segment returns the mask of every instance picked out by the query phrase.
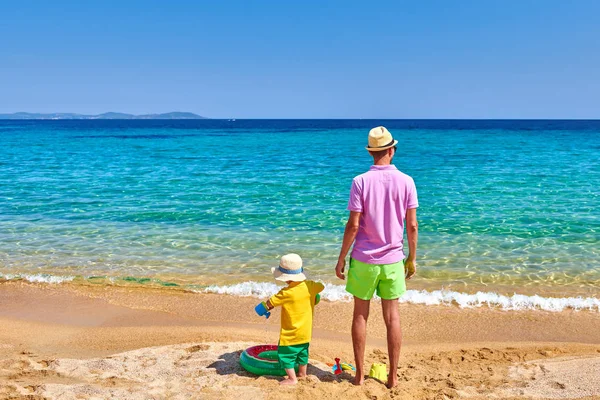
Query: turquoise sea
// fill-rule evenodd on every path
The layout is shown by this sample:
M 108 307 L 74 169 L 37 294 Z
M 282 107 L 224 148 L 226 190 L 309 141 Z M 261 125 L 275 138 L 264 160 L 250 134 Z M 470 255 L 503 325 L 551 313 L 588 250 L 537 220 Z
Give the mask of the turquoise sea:
M 347 215 L 347 198 L 352 178 L 368 169 L 372 160 L 364 149 L 369 128 L 384 124 L 400 142 L 394 165 L 415 179 L 419 196 L 419 276 L 411 281 L 413 289 L 446 289 L 464 293 L 519 294 L 597 299 L 600 291 L 600 121 L 287 120 L 81 121 L 0 121 L 0 278 L 52 282 L 68 280 L 102 284 L 139 284 L 176 286 L 193 290 L 230 287 L 246 282 L 271 282 L 270 270 L 287 251 L 301 254 L 312 277 L 339 286 L 333 272 Z

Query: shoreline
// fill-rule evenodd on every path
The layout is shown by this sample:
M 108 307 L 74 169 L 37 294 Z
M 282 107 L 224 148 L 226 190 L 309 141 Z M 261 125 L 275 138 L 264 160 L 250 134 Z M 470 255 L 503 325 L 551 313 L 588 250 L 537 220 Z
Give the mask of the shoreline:
M 136 285 L 156 287 L 179 287 L 191 290 L 215 285 L 226 286 L 245 282 L 268 283 L 273 281 L 267 270 L 260 273 L 216 273 L 204 274 L 196 272 L 192 274 L 182 273 L 153 271 L 152 276 L 142 275 L 107 275 L 100 271 L 82 273 L 80 268 L 73 267 L 55 269 L 51 268 L 37 269 L 30 271 L 26 269 L 11 268 L 5 271 L 0 270 L 0 280 L 24 280 L 34 283 L 72 283 L 102 285 Z M 525 275 L 520 280 L 515 277 L 491 281 L 481 278 L 477 280 L 465 280 L 463 275 L 438 276 L 434 278 L 430 276 L 431 270 L 423 269 L 410 283 L 410 289 L 431 291 L 440 290 L 450 290 L 470 294 L 478 292 L 491 292 L 503 295 L 511 295 L 515 294 L 531 296 L 537 295 L 545 297 L 596 297 L 600 288 L 599 281 L 592 279 L 573 281 L 556 279 L 549 281 L 537 281 Z M 324 274 L 323 270 L 312 271 L 309 278 L 334 285 L 344 284 L 334 276 L 332 267 L 330 273 Z
M 99 396 L 141 398 L 147 388 L 122 369 L 138 369 L 148 382 L 158 379 L 173 385 L 175 398 L 198 389 L 209 398 L 239 399 L 240 393 L 247 393 L 249 398 L 294 398 L 300 393 L 314 397 L 334 397 L 343 395 L 350 399 L 377 398 L 414 398 L 418 399 L 466 397 L 475 398 L 563 398 L 593 398 L 600 393 L 592 381 L 600 366 L 600 314 L 591 312 L 504 311 L 486 308 L 466 309 L 450 306 L 399 305 L 404 336 L 399 373 L 401 385 L 390 391 L 377 381 L 369 380 L 360 388 L 352 387 L 347 373 L 337 377 L 329 373 L 327 364 L 336 356 L 352 363 L 352 349 L 350 335 L 351 303 L 323 301 L 316 309 L 311 354 L 312 376 L 294 388 L 281 391 L 275 379 L 251 376 L 238 367 L 239 352 L 251 344 L 276 343 L 279 329 L 279 310 L 268 321 L 254 315 L 255 298 L 185 292 L 180 290 L 128 287 L 36 284 L 4 281 L 0 286 L 0 398 L 26 395 L 71 398 L 88 390 Z M 366 359 L 366 364 L 386 361 L 385 331 L 378 303 L 373 303 L 369 320 Z M 161 360 L 171 360 L 167 369 L 177 375 L 170 378 L 160 377 L 162 369 L 152 369 Z M 559 368 L 563 379 L 557 382 L 551 368 Z M 157 397 L 168 395 L 155 387 Z M 189 365 L 197 357 L 198 364 Z
M 516 292 L 515 286 L 505 285 L 464 285 L 457 287 L 451 284 L 440 287 L 435 284 L 418 279 L 410 282 L 410 287 L 400 300 L 401 303 L 435 306 L 440 305 L 453 307 L 457 305 L 462 308 L 487 307 L 509 311 L 533 310 L 559 312 L 567 310 L 600 312 L 600 300 L 591 286 L 577 291 L 565 291 L 562 286 L 550 287 L 529 285 L 521 287 Z M 263 298 L 278 290 L 277 284 L 271 280 L 265 281 L 248 281 L 230 280 L 223 282 L 215 280 L 199 284 L 189 284 L 163 277 L 159 278 L 111 277 L 93 276 L 89 277 L 77 276 L 64 276 L 44 274 L 0 274 L 0 282 L 75 286 L 80 287 L 122 287 L 148 289 L 164 289 L 201 294 L 224 294 L 245 297 Z M 328 282 L 320 280 L 327 286 L 322 296 L 326 300 L 351 302 L 351 297 L 345 290 L 343 281 Z M 373 299 L 378 300 L 376 295 Z

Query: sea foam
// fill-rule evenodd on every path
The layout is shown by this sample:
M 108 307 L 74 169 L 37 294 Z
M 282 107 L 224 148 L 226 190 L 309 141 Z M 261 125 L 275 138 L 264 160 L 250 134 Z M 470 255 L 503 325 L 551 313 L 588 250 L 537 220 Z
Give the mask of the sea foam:
M 540 310 L 556 312 L 562 311 L 567 309 L 580 310 L 600 311 L 600 299 L 593 297 L 568 297 L 562 298 L 544 297 L 537 295 L 530 296 L 518 294 L 510 296 L 501 295 L 493 292 L 478 292 L 474 294 L 463 293 L 449 290 L 437 290 L 433 291 L 417 290 L 409 290 L 399 299 L 401 303 L 428 305 L 456 305 L 462 308 L 475 308 L 484 306 L 504 310 Z M 258 298 L 266 298 L 279 291 L 280 287 L 273 283 L 254 282 L 250 281 L 226 286 L 213 285 L 207 287 L 199 292 L 208 293 L 225 294 L 237 296 L 250 296 Z M 342 301 L 347 302 L 351 301 L 352 296 L 346 292 L 344 286 L 326 283 L 321 298 L 331 301 Z
M 28 282 L 37 283 L 41 283 L 58 284 L 66 282 L 70 282 L 74 280 L 76 276 L 57 276 L 46 274 L 4 274 L 0 273 L 0 279 L 9 280 L 24 280 Z
M 455 305 L 461 308 L 471 308 L 486 307 L 504 310 L 541 310 L 555 312 L 559 312 L 567 309 L 578 310 L 600 311 L 600 299 L 595 297 L 565 297 L 559 298 L 517 294 L 510 296 L 503 295 L 492 292 L 479 292 L 472 294 L 448 290 L 437 290 L 433 291 L 419 290 L 409 290 L 399 299 L 399 303 L 405 303 L 427 305 L 443 305 L 448 306 Z M 266 298 L 279 291 L 281 287 L 273 283 L 250 281 L 231 285 L 212 285 L 200 290 L 193 290 L 193 292 L 204 293 L 224 294 L 236 296 Z M 0 274 L 0 279 L 9 280 L 22 280 L 34 283 L 59 284 L 73 281 L 76 276 L 56 276 L 48 274 Z M 344 286 L 324 283 L 325 288 L 321 295 L 323 299 L 334 302 L 351 302 L 352 296 L 346 291 Z M 113 283 L 113 279 L 108 279 Z

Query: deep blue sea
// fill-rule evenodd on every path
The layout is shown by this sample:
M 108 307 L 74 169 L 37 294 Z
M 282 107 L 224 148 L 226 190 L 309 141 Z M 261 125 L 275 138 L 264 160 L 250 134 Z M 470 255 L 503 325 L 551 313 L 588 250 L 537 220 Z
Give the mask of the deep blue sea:
M 339 285 L 333 273 L 347 216 L 346 205 L 352 177 L 367 170 L 372 161 L 365 147 L 369 128 L 384 124 L 400 142 L 394 165 L 414 178 L 419 196 L 419 275 L 410 282 L 413 289 L 450 290 L 460 293 L 519 294 L 568 297 L 599 298 L 600 283 L 600 121 L 332 120 L 236 120 L 122 121 L 76 120 L 72 121 L 0 121 L 0 278 L 52 282 L 68 280 L 102 284 L 140 284 L 176 286 L 189 289 L 236 287 L 249 282 L 271 282 L 270 271 L 281 255 L 292 251 L 301 255 L 312 278 Z

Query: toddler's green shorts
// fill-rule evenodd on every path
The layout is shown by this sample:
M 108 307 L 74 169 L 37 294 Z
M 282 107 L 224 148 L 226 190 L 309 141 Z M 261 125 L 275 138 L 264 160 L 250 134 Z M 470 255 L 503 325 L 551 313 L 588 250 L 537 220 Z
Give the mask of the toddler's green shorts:
M 348 273 L 346 289 L 349 293 L 358 298 L 364 300 L 370 300 L 375 292 L 381 298 L 385 300 L 393 300 L 398 298 L 406 292 L 405 272 L 403 261 L 392 264 L 368 264 L 351 258 Z
M 284 346 L 279 345 L 277 354 L 280 365 L 285 369 L 291 369 L 295 367 L 295 364 L 304 365 L 308 364 L 309 351 L 308 353 L 309 343 L 305 343 L 303 344 Z

